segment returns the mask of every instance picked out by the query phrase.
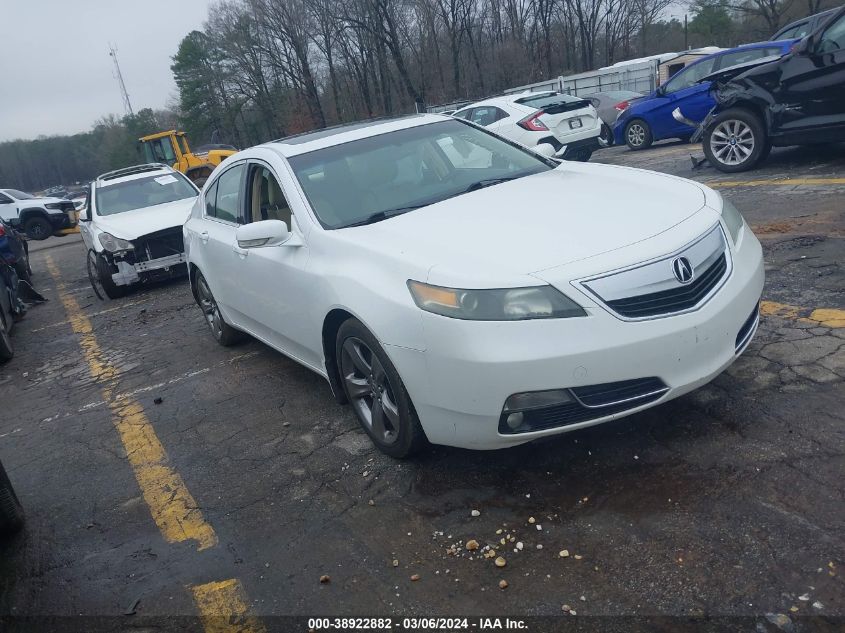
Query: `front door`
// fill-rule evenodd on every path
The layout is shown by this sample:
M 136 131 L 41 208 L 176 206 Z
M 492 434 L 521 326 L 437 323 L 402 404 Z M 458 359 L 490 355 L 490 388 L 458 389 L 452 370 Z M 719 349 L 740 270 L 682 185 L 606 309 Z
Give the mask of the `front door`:
M 251 161 L 248 168 L 245 188 L 244 223 L 281 219 L 288 226 L 291 236 L 285 244 L 273 246 L 242 249 L 236 261 L 242 307 L 250 329 L 265 341 L 289 355 L 315 368 L 320 368 L 322 355 L 320 334 L 322 315 L 313 314 L 310 307 L 315 304 L 311 297 L 318 281 L 309 279 L 306 268 L 309 253 L 290 205 L 273 167 L 262 161 Z
M 821 142 L 845 140 L 845 11 L 822 32 L 815 36 L 809 50 L 785 58 L 781 64 L 780 86 L 776 95 L 780 113 L 774 120 L 775 131 L 784 134 L 796 134 L 796 139 Z

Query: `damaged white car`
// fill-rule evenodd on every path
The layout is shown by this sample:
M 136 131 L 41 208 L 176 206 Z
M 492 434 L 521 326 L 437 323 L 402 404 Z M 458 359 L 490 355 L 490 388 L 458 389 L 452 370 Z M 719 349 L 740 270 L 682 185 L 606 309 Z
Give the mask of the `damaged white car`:
M 88 208 L 80 213 L 79 226 L 87 251 L 87 270 L 92 286 L 99 297 L 113 299 L 121 297 L 138 284 L 186 274 L 182 229 L 199 192 L 195 185 L 182 174 L 162 164 L 146 164 L 108 172 L 98 177 L 91 183 Z

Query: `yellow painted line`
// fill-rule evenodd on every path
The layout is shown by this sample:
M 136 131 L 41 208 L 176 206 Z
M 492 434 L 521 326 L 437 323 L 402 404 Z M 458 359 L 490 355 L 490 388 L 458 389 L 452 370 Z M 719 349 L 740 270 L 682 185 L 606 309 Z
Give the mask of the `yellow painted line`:
M 248 609 L 246 596 L 240 582 L 236 579 L 208 583 L 190 587 L 206 633 L 265 633 L 265 628 L 259 619 L 252 616 L 247 615 Z
M 773 186 L 825 185 L 845 185 L 845 178 L 796 178 L 774 179 L 749 180 L 745 181 L 719 181 L 703 182 L 701 183 L 711 187 L 719 188 L 742 187 Z
M 760 310 L 763 316 L 774 316 L 787 319 L 795 320 L 806 323 L 812 323 L 822 327 L 826 327 L 834 329 L 845 328 L 845 310 L 829 308 L 820 308 L 811 310 L 797 306 L 770 301 L 761 301 Z
M 214 546 L 218 539 L 211 526 L 207 523 L 181 477 L 170 464 L 170 460 L 153 427 L 140 404 L 132 398 L 119 394 L 118 370 L 106 359 L 94 335 L 91 322 L 82 311 L 76 299 L 66 291 L 59 271 L 50 255 L 47 255 L 47 268 L 57 284 L 57 292 L 66 312 L 73 332 L 79 336 L 79 343 L 91 375 L 100 386 L 103 398 L 111 410 L 113 422 L 123 444 L 126 454 L 150 511 L 165 540 L 169 542 L 196 541 L 198 551 Z

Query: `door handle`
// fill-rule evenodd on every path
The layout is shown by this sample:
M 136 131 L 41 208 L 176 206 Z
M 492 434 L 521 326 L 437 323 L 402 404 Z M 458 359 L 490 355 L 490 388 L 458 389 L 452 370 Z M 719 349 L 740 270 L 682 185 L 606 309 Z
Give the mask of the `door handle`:
M 242 258 L 245 258 L 249 253 L 248 249 L 244 249 L 240 248 L 236 243 L 233 247 L 233 251 Z
M 209 235 L 208 231 L 202 231 L 199 235 L 201 240 L 203 244 L 207 243 L 209 239 Z

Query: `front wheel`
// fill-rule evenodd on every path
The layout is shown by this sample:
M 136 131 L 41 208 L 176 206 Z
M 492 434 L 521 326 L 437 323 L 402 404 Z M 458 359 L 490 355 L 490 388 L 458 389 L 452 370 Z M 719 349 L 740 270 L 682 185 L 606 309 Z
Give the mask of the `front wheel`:
M 336 359 L 345 393 L 362 427 L 379 450 L 394 458 L 405 458 L 420 450 L 426 443 L 426 438 L 406 389 L 397 371 L 376 338 L 356 319 L 349 319 L 343 323 L 339 329 L 336 342 Z
M 740 108 L 732 108 L 718 115 L 705 132 L 702 142 L 704 152 L 711 165 L 722 172 L 733 173 L 749 170 L 756 166 L 770 152 L 770 145 L 763 125 L 759 118 L 750 111 Z
M 18 531 L 23 526 L 24 516 L 22 507 L 12 487 L 8 477 L 0 462 L 0 535 L 10 534 Z
M 112 276 L 111 267 L 102 255 L 98 255 L 93 251 L 88 251 L 87 271 L 90 282 L 95 293 L 99 299 L 104 300 L 106 297 L 110 299 L 116 299 L 124 297 L 130 291 L 130 286 L 120 286 L 114 283 Z
M 602 123 L 601 128 L 600 134 L 598 138 L 598 142 L 601 147 L 609 147 L 613 145 L 614 141 L 614 137 L 613 132 L 609 126 L 605 123 Z
M 644 121 L 640 119 L 634 119 L 627 124 L 625 130 L 625 135 L 626 143 L 630 149 L 635 151 L 645 149 L 651 146 L 653 142 L 653 135 L 649 125 Z
M 10 334 L 8 330 L 8 325 L 6 322 L 6 318 L 3 313 L 1 306 L 0 309 L 0 362 L 5 362 L 13 358 L 14 354 L 14 350 Z

